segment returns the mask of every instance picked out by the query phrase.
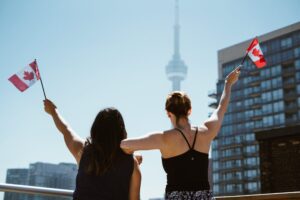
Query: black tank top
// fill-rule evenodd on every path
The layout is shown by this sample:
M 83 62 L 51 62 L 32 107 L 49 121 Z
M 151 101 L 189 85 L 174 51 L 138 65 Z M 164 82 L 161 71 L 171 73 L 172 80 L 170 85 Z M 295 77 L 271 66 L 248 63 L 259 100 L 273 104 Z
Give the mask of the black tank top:
M 94 175 L 90 175 L 85 172 L 85 169 L 88 163 L 89 158 L 89 154 L 84 149 L 80 162 L 78 172 L 76 179 L 76 187 L 75 191 L 73 195 L 73 200 L 121 200 L 128 200 L 129 194 L 129 188 L 131 177 L 133 172 L 133 168 L 134 162 L 132 155 L 128 155 L 124 153 L 120 150 L 117 156 L 116 162 L 114 164 L 108 171 L 103 174 L 98 176 Z
M 162 158 L 163 167 L 167 175 L 167 181 L 166 192 L 177 191 L 190 191 L 209 190 L 210 188 L 208 180 L 208 154 L 204 153 L 194 150 L 194 148 L 198 131 L 197 127 L 194 139 L 192 146 L 191 147 L 187 139 L 181 130 L 176 128 L 181 134 L 183 136 L 189 147 L 188 151 L 180 155 L 169 158 Z

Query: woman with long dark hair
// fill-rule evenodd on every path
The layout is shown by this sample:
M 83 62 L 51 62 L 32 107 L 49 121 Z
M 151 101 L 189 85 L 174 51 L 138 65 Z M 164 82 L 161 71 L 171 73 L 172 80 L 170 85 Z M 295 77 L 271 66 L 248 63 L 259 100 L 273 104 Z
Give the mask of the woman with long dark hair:
M 116 108 L 107 108 L 100 111 L 93 122 L 90 133 L 90 137 L 86 140 L 84 140 L 77 135 L 63 119 L 56 107 L 49 99 L 44 101 L 45 111 L 51 115 L 57 128 L 63 135 L 65 144 L 76 160 L 79 166 L 76 182 L 76 188 L 72 198 L 76 200 L 138 200 L 140 191 L 141 177 L 140 171 L 137 160 L 132 155 L 128 155 L 123 152 L 120 147 L 121 141 L 127 138 L 127 134 L 121 113 Z
M 168 200 L 209 200 L 214 199 L 208 180 L 208 157 L 211 141 L 216 137 L 219 130 L 230 99 L 231 89 L 238 79 L 240 72 L 240 66 L 228 75 L 225 81 L 224 88 L 218 107 L 212 114 L 209 119 L 199 126 L 192 126 L 188 118 L 192 110 L 190 98 L 184 92 L 175 91 L 168 95 L 165 106 L 168 116 L 174 128 L 160 132 L 152 133 L 140 138 L 122 140 L 121 147 L 127 154 L 137 150 L 144 150 L 159 149 L 161 153 L 163 167 L 167 175 L 167 183 L 164 197 Z

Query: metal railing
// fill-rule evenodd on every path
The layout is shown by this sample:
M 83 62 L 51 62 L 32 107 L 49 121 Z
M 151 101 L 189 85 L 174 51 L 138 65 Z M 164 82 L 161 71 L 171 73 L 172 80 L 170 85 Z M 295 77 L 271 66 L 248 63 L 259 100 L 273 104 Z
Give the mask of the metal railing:
M 50 196 L 68 197 L 72 197 L 73 191 L 71 190 L 60 189 L 52 188 L 38 187 L 34 186 L 30 186 L 11 184 L 6 184 L 0 183 L 0 191 L 5 192 L 13 192 L 31 194 L 36 194 Z M 216 200 L 299 200 L 300 198 L 300 192 L 298 191 L 296 192 L 272 193 L 264 194 L 243 195 L 231 196 L 222 196 L 216 197 Z
M 72 197 L 73 193 L 73 191 L 71 190 L 61 189 L 53 188 L 49 188 L 33 186 L 22 185 L 10 184 L 6 184 L 0 183 L 0 191 L 7 192 L 13 192 L 31 194 L 36 194 L 50 196 L 68 197 Z

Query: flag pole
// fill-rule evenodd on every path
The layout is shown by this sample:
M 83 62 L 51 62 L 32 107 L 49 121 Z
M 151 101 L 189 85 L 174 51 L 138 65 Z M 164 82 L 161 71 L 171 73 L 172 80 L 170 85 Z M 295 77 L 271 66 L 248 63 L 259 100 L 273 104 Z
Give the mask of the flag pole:
M 46 100 L 47 99 L 46 95 L 43 84 L 42 79 L 40 72 L 39 70 L 39 76 L 42 88 L 45 99 Z M 36 65 L 37 63 L 35 58 L 35 60 Z
M 243 64 L 248 54 L 248 52 L 246 52 L 245 56 L 243 58 L 242 63 L 241 61 L 240 65 L 244 65 Z

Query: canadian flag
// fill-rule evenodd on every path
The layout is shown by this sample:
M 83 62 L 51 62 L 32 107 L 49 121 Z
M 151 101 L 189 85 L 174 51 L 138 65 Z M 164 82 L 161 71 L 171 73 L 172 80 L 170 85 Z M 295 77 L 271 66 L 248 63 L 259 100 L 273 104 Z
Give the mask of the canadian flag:
M 24 91 L 31 86 L 37 81 L 40 79 L 40 76 L 37 63 L 36 60 L 35 60 L 27 66 L 17 73 L 11 76 L 8 80 L 18 89 L 22 92 Z
M 259 45 L 259 42 L 257 38 L 255 38 L 251 43 L 247 50 L 248 55 L 257 67 L 260 68 L 264 67 L 266 64 L 266 60 L 265 60 L 261 49 Z

